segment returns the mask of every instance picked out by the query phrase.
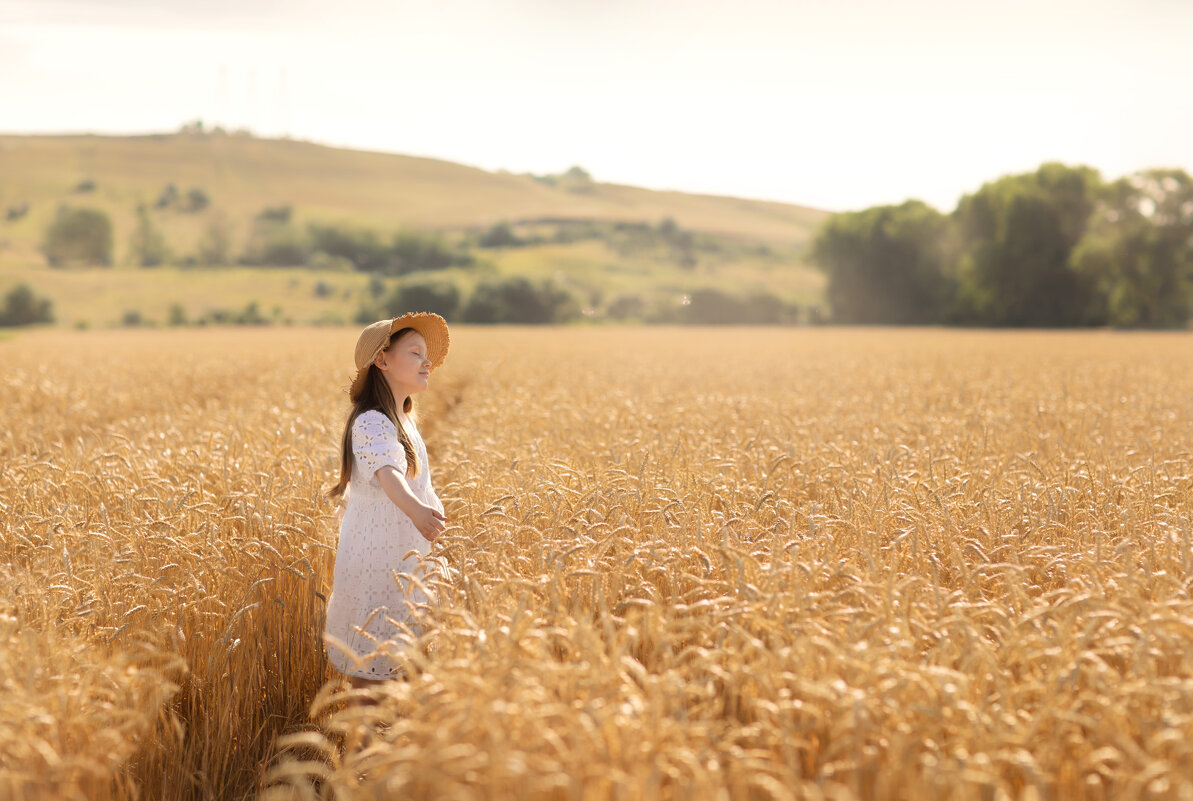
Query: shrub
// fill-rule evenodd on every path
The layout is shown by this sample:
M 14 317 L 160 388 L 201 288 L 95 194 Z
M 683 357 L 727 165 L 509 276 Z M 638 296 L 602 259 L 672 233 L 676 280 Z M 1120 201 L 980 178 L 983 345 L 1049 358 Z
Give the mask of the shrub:
M 169 260 L 170 254 L 166 240 L 160 229 L 155 224 L 146 208 L 142 205 L 138 209 L 137 223 L 130 240 L 130 253 L 134 263 L 142 267 L 154 267 L 162 264 Z
M 198 264 L 206 266 L 220 266 L 230 264 L 232 260 L 232 233 L 231 226 L 224 214 L 217 212 L 208 222 L 200 238 L 196 258 Z
M 188 320 L 185 308 L 179 303 L 175 303 L 170 306 L 168 313 L 167 320 L 168 325 L 176 327 L 179 326 L 184 326 L 188 324 Z
M 122 316 L 121 324 L 126 327 L 140 327 L 144 322 L 141 312 L 139 310 L 131 309 L 125 311 Z
M 172 183 L 165 186 L 160 193 L 154 204 L 156 209 L 164 209 L 173 205 L 178 201 L 179 195 L 177 187 Z
M 385 301 L 385 314 L 396 316 L 412 311 L 421 311 L 434 312 L 449 320 L 455 317 L 461 306 L 461 295 L 459 289 L 453 284 L 443 282 L 410 284 L 397 287 Z
M 7 221 L 16 221 L 26 216 L 29 210 L 29 205 L 28 202 L 17 205 L 7 207 L 5 216 Z
M 645 304 L 641 297 L 634 295 L 620 295 L 609 304 L 607 311 L 609 317 L 620 320 L 641 319 L 645 312 Z
M 315 251 L 309 255 L 306 264 L 308 268 L 323 273 L 338 273 L 351 272 L 355 270 L 353 263 L 347 259 L 320 251 Z
M 366 301 L 359 306 L 353 318 L 353 322 L 363 325 L 367 325 L 384 318 L 384 314 L 377 304 L 373 304 Z
M 255 221 L 244 253 L 239 260 L 242 264 L 274 266 L 302 266 L 308 263 L 310 255 L 309 245 L 302 233 L 288 222 L 258 215 Z
M 239 325 L 264 325 L 269 323 L 269 320 L 260 312 L 258 302 L 252 301 L 246 305 L 244 309 L 235 316 L 233 322 Z
M 389 259 L 387 249 L 373 231 L 345 229 L 327 225 L 312 224 L 307 227 L 312 250 L 347 260 L 355 269 L 366 272 L 384 272 Z
M 517 277 L 498 282 L 484 282 L 475 289 L 463 313 L 463 322 L 480 323 L 545 324 L 567 322 L 579 315 L 579 304 L 570 293 L 550 282 L 535 284 L 524 278 Z
M 204 190 L 198 187 L 194 187 L 187 191 L 185 210 L 191 212 L 200 212 L 207 208 L 210 204 L 210 198 Z
M 223 325 L 267 325 L 270 321 L 260 312 L 259 305 L 256 301 L 251 301 L 241 311 L 234 311 L 226 309 L 216 309 L 208 311 L 199 321 L 200 325 L 212 324 Z
M 75 187 L 74 191 L 81 194 L 93 192 L 96 188 L 96 182 L 92 179 L 82 179 Z
M 14 327 L 53 322 L 52 302 L 45 298 L 38 298 L 27 284 L 19 284 L 6 294 L 3 305 L 0 309 L 0 327 Z
M 401 275 L 413 272 L 443 269 L 456 265 L 467 265 L 472 263 L 472 257 L 466 252 L 460 252 L 450 246 L 437 236 L 420 234 L 409 232 L 395 234 L 390 250 L 390 259 L 384 272 L 393 275 Z
M 89 265 L 110 266 L 113 246 L 113 229 L 111 221 L 107 214 L 97 209 L 64 207 L 60 208 L 54 220 L 47 230 L 43 250 L 50 267 L 61 267 L 73 263 L 81 263 Z
M 757 291 L 746 297 L 742 304 L 741 308 L 743 315 L 741 322 L 750 324 L 773 325 L 788 321 L 788 308 L 780 298 L 763 291 Z
M 523 240 L 516 235 L 508 223 L 501 222 L 494 225 L 479 238 L 478 245 L 483 248 L 515 247 L 525 244 Z
M 288 204 L 271 207 L 264 208 L 258 213 L 257 218 L 259 220 L 281 223 L 288 223 L 291 221 L 293 208 Z
M 690 304 L 683 308 L 682 320 L 687 323 L 709 325 L 743 324 L 760 325 L 771 325 L 790 321 L 791 312 L 781 299 L 760 289 L 743 298 L 712 288 L 694 290 L 690 296 Z

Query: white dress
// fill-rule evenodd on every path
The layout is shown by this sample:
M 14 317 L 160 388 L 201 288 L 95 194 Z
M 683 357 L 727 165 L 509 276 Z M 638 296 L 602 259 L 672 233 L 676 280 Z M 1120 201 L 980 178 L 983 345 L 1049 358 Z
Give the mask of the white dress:
M 416 453 L 420 469 L 416 477 L 408 476 L 406 458 L 393 422 L 380 411 L 366 411 L 353 422 L 351 438 L 354 457 L 336 554 L 332 592 L 328 600 L 324 639 L 327 655 L 335 668 L 346 675 L 375 679 L 388 678 L 396 664 L 384 655 L 401 647 L 394 640 L 398 623 L 411 623 L 412 604 L 426 604 L 428 599 L 418 586 L 394 574 L 412 574 L 424 581 L 435 576 L 438 567 L 434 560 L 424 561 L 431 547 L 408 516 L 387 497 L 375 474 L 382 465 L 392 465 L 403 473 L 416 498 L 443 513 L 443 505 L 431 486 L 425 445 L 414 423 L 408 419 L 403 424 Z

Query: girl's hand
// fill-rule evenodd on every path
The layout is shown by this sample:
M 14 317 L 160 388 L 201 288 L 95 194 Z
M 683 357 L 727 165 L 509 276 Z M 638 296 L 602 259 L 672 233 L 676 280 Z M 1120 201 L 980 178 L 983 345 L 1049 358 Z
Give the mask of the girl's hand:
M 434 542 L 437 538 L 446 528 L 446 517 L 436 509 L 420 503 L 409 516 L 423 537 L 430 542 Z

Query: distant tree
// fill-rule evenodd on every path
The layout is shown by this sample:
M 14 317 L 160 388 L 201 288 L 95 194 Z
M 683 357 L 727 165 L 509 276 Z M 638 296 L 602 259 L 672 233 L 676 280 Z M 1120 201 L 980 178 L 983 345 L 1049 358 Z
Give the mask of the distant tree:
M 620 320 L 640 319 L 644 316 L 646 309 L 645 303 L 640 296 L 625 294 L 614 298 L 609 304 L 606 312 L 609 317 Z
M 198 264 L 206 266 L 221 266 L 231 264 L 233 260 L 232 251 L 232 229 L 227 217 L 221 212 L 217 210 L 208 221 L 199 239 L 196 257 Z
M 380 309 L 380 305 L 365 300 L 358 308 L 353 318 L 353 322 L 362 325 L 367 325 L 385 317 L 384 313 Z
M 962 254 L 959 267 L 961 281 L 959 314 L 963 320 L 993 326 L 1064 326 L 1097 323 L 1097 296 L 1090 278 L 1074 269 L 1070 257 L 1083 236 L 1102 187 L 1098 172 L 1089 167 L 1072 167 L 1048 162 L 1033 173 L 1003 177 L 962 198 L 954 215 L 961 239 Z
M 368 230 L 355 230 L 328 225 L 312 224 L 307 227 L 312 250 L 345 259 L 351 263 L 355 269 L 366 272 L 384 272 L 390 260 L 388 250 L 375 232 Z
M 258 220 L 268 221 L 280 223 L 288 223 L 292 220 L 293 207 L 287 203 L 283 205 L 263 208 L 257 215 Z
M 388 262 L 386 272 L 391 275 L 404 275 L 412 272 L 443 269 L 456 265 L 465 265 L 471 263 L 472 259 L 466 252 L 462 252 L 452 247 L 437 236 L 410 232 L 400 232 L 394 236 L 389 252 L 390 256 Z
M 207 208 L 210 204 L 210 198 L 202 188 L 194 187 L 187 191 L 185 206 L 185 210 L 191 212 L 200 212 Z
M 3 306 L 0 306 L 0 327 L 14 327 L 54 322 L 51 301 L 45 298 L 38 298 L 27 284 L 19 284 L 5 295 Z
M 1073 261 L 1076 270 L 1094 281 L 1105 304 L 1105 314 L 1111 324 L 1124 327 L 1176 328 L 1186 326 L 1193 312 L 1193 178 L 1180 169 L 1156 169 L 1122 178 L 1106 187 L 1086 233 L 1075 250 Z
M 96 182 L 92 179 L 82 179 L 75 187 L 75 192 L 80 194 L 93 192 L 96 188 Z
M 29 204 L 26 202 L 21 204 L 11 206 L 7 207 L 5 216 L 7 221 L 16 221 L 26 216 L 29 210 Z
M 551 282 L 534 283 L 525 278 L 516 277 L 494 282 L 485 282 L 477 286 L 463 312 L 463 322 L 481 323 L 536 324 L 564 323 L 579 317 L 579 303 L 570 293 Z
M 453 284 L 442 282 L 408 284 L 397 286 L 385 303 L 385 313 L 392 316 L 398 316 L 407 312 L 420 311 L 434 312 L 450 321 L 454 319 L 461 306 L 461 297 L 459 289 Z
M 307 264 L 311 254 L 309 240 L 290 221 L 290 206 L 266 209 L 255 218 L 244 253 L 239 260 L 242 264 L 272 266 L 301 266 Z
M 734 296 L 718 289 L 704 288 L 690 292 L 689 303 L 684 310 L 684 318 L 686 322 L 698 324 L 715 325 L 733 324 L 741 322 L 744 316 L 741 302 Z
M 97 209 L 69 207 L 59 207 L 58 213 L 46 232 L 43 248 L 48 264 L 52 267 L 60 267 L 75 263 L 102 266 L 110 266 L 112 260 L 113 230 L 111 221 L 107 214 Z
M 173 327 L 184 326 L 188 324 L 188 317 L 184 306 L 179 303 L 174 303 L 169 307 L 167 319 L 167 324 Z
M 694 270 L 698 263 L 695 253 L 695 238 L 691 231 L 677 231 L 671 236 L 670 241 L 673 257 L 680 266 L 687 270 Z
M 567 191 L 575 193 L 587 193 L 593 190 L 594 184 L 592 177 L 588 172 L 579 166 L 573 166 L 557 178 L 555 185 Z
M 828 276 L 827 297 L 835 321 L 850 324 L 923 324 L 944 322 L 953 293 L 946 255 L 949 232 L 949 219 L 922 202 L 912 200 L 897 206 L 877 206 L 862 211 L 834 214 L 819 231 L 812 246 L 812 259 Z
M 163 188 L 155 201 L 154 206 L 158 209 L 166 209 L 176 204 L 179 199 L 179 192 L 176 186 L 172 182 Z
M 241 312 L 235 315 L 233 322 L 238 325 L 255 325 L 253 326 L 266 325 L 269 323 L 269 319 L 262 314 L 257 301 L 250 301 Z
M 205 131 L 204 122 L 199 118 L 182 124 L 179 129 L 179 133 L 184 135 L 199 136 L 204 135 Z
M 161 230 L 157 227 L 145 206 L 141 204 L 137 211 L 137 222 L 130 239 L 130 251 L 131 257 L 135 264 L 142 267 L 153 267 L 162 265 L 169 260 L 170 254 L 167 242 Z
M 505 222 L 499 222 L 490 227 L 479 239 L 477 244 L 483 248 L 517 247 L 525 243 L 516 235 L 509 224 Z
M 495 296 L 490 285 L 481 284 L 474 290 L 462 312 L 462 322 L 476 324 L 495 324 L 504 322 L 505 311 L 500 299 Z
M 766 291 L 758 290 L 751 293 L 742 301 L 743 323 L 758 325 L 773 325 L 791 321 L 794 315 L 780 298 Z
M 565 172 L 562 177 L 569 180 L 584 182 L 592 182 L 591 174 L 578 165 L 574 165 Z

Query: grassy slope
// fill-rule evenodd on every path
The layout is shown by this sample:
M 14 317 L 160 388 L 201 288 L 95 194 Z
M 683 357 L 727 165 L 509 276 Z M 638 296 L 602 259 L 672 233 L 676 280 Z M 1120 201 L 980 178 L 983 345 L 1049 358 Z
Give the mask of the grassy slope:
M 60 321 L 108 324 L 119 318 L 124 309 L 137 308 L 150 319 L 162 319 L 170 302 L 182 302 L 193 315 L 217 307 L 239 307 L 255 299 L 265 311 L 281 305 L 284 316 L 307 322 L 329 315 L 350 316 L 367 281 L 361 276 L 282 270 L 137 270 L 127 267 L 127 247 L 138 203 L 152 204 L 165 185 L 173 182 L 182 192 L 199 186 L 211 197 L 212 207 L 203 213 L 154 212 L 154 217 L 179 255 L 192 252 L 201 232 L 215 214 L 232 221 L 235 241 L 242 242 L 248 220 L 265 205 L 293 204 L 299 222 L 315 219 L 392 230 L 400 227 L 452 231 L 481 228 L 498 221 L 546 217 L 657 221 L 670 216 L 683 228 L 771 245 L 782 258 L 745 257 L 734 264 L 706 264 L 690 275 L 659 259 L 622 259 L 597 242 L 585 242 L 487 254 L 499 274 L 555 275 L 578 286 L 614 293 L 742 282 L 767 288 L 793 299 L 814 298 L 820 291 L 820 278 L 798 263 L 797 254 L 826 214 L 813 209 L 770 202 L 659 191 L 597 183 L 580 192 L 549 186 L 526 176 L 493 173 L 440 160 L 330 148 L 303 142 L 228 136 L 159 135 L 134 137 L 83 136 L 0 136 L 0 210 L 28 202 L 29 215 L 13 222 L 0 218 L 0 289 L 23 280 L 53 299 Z M 42 234 L 62 202 L 97 207 L 109 212 L 115 226 L 116 267 L 110 270 L 48 271 L 38 250 Z M 318 279 L 337 287 L 332 298 L 318 299 L 311 290 Z M 84 178 L 96 182 L 96 191 L 80 194 L 73 190 Z

